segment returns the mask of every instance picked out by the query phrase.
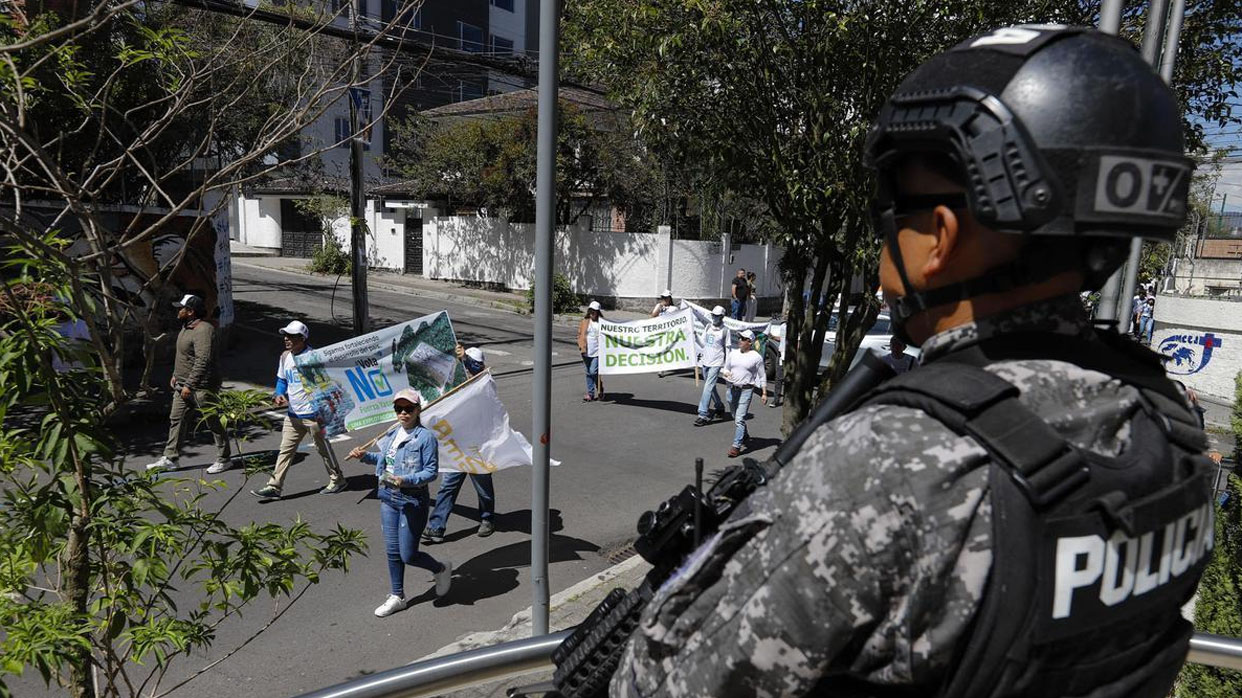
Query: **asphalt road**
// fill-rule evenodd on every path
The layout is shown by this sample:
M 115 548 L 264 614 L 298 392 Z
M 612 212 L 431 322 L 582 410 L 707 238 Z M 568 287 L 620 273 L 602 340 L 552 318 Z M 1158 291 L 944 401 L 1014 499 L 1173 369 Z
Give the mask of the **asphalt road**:
M 451 593 L 435 601 L 429 574 L 410 568 L 406 578 L 407 595 L 416 600 L 408 610 L 380 620 L 371 613 L 389 592 L 372 470 L 355 462 L 344 463 L 351 489 L 338 495 L 318 495 L 328 476 L 307 440 L 308 456 L 291 469 L 282 501 L 263 503 L 244 492 L 265 484 L 263 475 L 247 480 L 238 470 L 221 474 L 226 489 L 208 495 L 207 503 L 220 503 L 240 491 L 224 511 L 231 522 L 289 522 L 301 517 L 321 531 L 338 523 L 367 532 L 369 556 L 355 560 L 348 574 L 328 574 L 285 612 L 285 602 L 259 601 L 242 617 L 220 625 L 211 651 L 178 658 L 162 684 L 163 690 L 231 652 L 280 611 L 284 615 L 257 638 L 207 672 L 173 692 L 173 696 L 290 696 L 412 661 L 470 632 L 498 628 L 533 601 L 529 569 L 531 484 L 529 468 L 510 469 L 497 474 L 497 532 L 487 539 L 476 537 L 477 513 L 473 488 L 464 485 L 444 544 L 424 548 L 437 558 L 453 560 L 456 571 Z M 582 370 L 571 327 L 554 328 L 552 456 L 564 463 L 551 472 L 551 593 L 555 593 L 613 564 L 607 557 L 633 539 L 636 517 L 692 480 L 694 457 L 704 456 L 709 470 L 727 463 L 733 424 L 725 421 L 697 429 L 691 426 L 699 393 L 691 375 L 607 377 L 607 402 L 584 404 Z M 333 280 L 248 267 L 241 261 L 234 266 L 234 293 L 238 315 L 233 345 L 222 363 L 225 381 L 271 385 L 281 344 L 275 330 L 293 318 L 311 326 L 311 345 L 322 346 L 349 336 L 350 289 L 342 282 L 332 300 Z M 446 309 L 463 344 L 483 347 L 515 429 L 531 434 L 532 318 L 498 310 L 375 290 L 369 294 L 375 328 Z M 767 456 L 779 441 L 779 409 L 765 409 L 756 398 L 750 428 L 755 456 Z M 158 456 L 164 425 L 153 424 L 127 439 L 134 468 Z M 204 432 L 182 458 L 184 476 L 194 479 L 213 458 L 209 437 Z M 246 450 L 275 449 L 280 439 L 273 432 L 247 443 Z M 357 432 L 335 446 L 339 456 L 379 430 Z

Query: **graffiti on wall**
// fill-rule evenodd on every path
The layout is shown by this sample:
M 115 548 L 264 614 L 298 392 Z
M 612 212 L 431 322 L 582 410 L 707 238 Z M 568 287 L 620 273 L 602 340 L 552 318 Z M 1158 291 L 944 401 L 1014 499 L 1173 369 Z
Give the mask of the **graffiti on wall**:
M 1158 352 L 1164 359 L 1167 372 L 1171 375 L 1190 375 L 1198 373 L 1208 366 L 1212 358 L 1214 349 L 1222 347 L 1222 339 L 1210 333 L 1191 333 L 1170 335 L 1160 342 Z

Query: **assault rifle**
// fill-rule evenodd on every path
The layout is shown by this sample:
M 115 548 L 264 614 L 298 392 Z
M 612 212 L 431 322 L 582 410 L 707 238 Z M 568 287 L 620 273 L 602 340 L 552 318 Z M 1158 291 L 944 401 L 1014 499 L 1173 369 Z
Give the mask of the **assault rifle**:
M 800 450 L 807 438 L 820 426 L 844 412 L 865 394 L 893 375 L 893 370 L 870 350 L 833 391 L 827 395 L 764 464 L 747 457 L 742 464 L 723 469 L 707 493 L 702 491 L 702 458 L 695 459 L 696 482 L 659 505 L 657 509 L 643 513 L 638 520 L 635 550 L 653 566 L 637 589 L 627 593 L 615 588 L 553 653 L 555 691 L 564 698 L 594 698 L 607 695 L 608 684 L 619 663 L 624 646 L 638 624 L 642 609 L 707 534 L 714 532 L 750 494 L 773 478 Z

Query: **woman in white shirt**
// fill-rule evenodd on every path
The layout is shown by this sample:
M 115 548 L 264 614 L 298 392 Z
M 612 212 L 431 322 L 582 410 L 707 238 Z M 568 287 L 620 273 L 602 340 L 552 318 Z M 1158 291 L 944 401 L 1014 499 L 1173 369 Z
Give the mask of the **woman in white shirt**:
M 746 330 L 739 335 L 739 350 L 728 352 L 721 374 L 729 383 L 727 400 L 735 421 L 735 433 L 732 445 L 728 452 L 728 457 L 737 457 L 741 452 L 748 438 L 746 423 L 753 391 L 757 386 L 761 391 L 761 400 L 766 404 L 766 376 L 762 355 L 752 349 L 755 337 L 752 331 Z
M 598 301 L 591 300 L 585 315 L 579 325 L 577 341 L 584 365 L 585 371 L 586 392 L 583 398 L 583 402 L 602 400 L 604 395 L 602 382 L 599 378 L 598 371 L 598 363 L 600 336 L 599 322 L 601 313 L 601 306 Z

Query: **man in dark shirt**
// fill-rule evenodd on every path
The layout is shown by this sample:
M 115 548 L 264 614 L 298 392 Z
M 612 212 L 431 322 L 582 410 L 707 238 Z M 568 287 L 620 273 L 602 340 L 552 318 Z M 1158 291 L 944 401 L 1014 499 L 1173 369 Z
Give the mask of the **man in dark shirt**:
M 749 286 L 747 282 L 745 269 L 739 268 L 735 277 L 732 282 L 731 295 L 731 317 L 736 320 L 743 320 L 750 291 Z
M 212 401 L 221 383 L 216 357 L 214 325 L 205 320 L 206 308 L 204 300 L 196 295 L 188 294 L 173 306 L 178 308 L 178 319 L 182 324 L 176 343 L 176 358 L 170 384 L 173 391 L 169 433 L 163 456 L 147 466 L 148 471 L 177 468 L 185 429 L 192 411 Z M 223 472 L 231 467 L 230 448 L 225 430 L 217 419 L 207 419 L 216 447 L 216 460 L 208 469 L 209 473 Z

